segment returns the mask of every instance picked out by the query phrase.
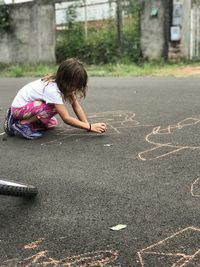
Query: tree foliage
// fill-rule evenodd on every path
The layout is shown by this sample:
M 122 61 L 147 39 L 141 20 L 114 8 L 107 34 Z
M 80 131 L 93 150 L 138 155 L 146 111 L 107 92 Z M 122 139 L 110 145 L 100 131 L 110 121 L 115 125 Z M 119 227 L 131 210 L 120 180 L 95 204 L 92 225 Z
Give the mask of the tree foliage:
M 0 29 L 9 30 L 10 30 L 11 26 L 10 19 L 10 13 L 8 5 L 7 5 L 3 4 L 5 5 L 0 5 Z

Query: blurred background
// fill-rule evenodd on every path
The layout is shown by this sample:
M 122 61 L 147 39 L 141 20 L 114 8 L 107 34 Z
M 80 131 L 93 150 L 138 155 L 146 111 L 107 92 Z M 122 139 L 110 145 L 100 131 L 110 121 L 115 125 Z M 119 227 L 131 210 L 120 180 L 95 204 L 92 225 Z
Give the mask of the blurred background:
M 139 63 L 144 61 L 157 60 L 199 60 L 200 56 L 199 50 L 200 38 L 200 0 L 83 0 L 76 0 L 72 1 L 68 0 L 51 0 L 47 1 L 43 0 L 28 1 L 24 0 L 0 0 L 0 63 L 8 64 L 17 63 L 60 62 L 69 57 L 77 57 L 89 64 L 102 64 L 122 62 L 130 62 Z

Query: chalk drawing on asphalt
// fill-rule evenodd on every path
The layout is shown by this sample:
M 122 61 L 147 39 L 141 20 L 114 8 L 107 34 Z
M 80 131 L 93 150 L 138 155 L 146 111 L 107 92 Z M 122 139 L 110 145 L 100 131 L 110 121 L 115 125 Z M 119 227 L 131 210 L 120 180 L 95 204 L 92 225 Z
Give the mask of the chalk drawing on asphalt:
M 153 146 L 149 149 L 146 150 L 139 153 L 138 156 L 141 160 L 151 160 L 160 158 L 171 155 L 180 151 L 187 149 L 195 150 L 196 149 L 200 149 L 199 135 L 200 125 L 200 119 L 191 117 L 183 120 L 175 124 L 164 127 L 158 126 L 153 128 L 151 132 L 147 134 L 146 139 L 145 137 L 146 142 Z M 194 136 L 194 138 L 190 137 Z M 195 135 L 196 132 L 196 137 Z
M 138 252 L 139 261 L 142 267 L 160 266 L 179 267 L 190 267 L 188 266 L 199 267 L 200 265 L 200 229 L 192 226 L 179 231 L 172 235 L 156 243 L 149 246 L 149 247 L 145 248 Z
M 134 112 L 130 111 L 124 111 L 119 110 L 115 111 L 111 111 L 92 114 L 88 116 L 89 121 L 92 122 L 105 122 L 107 125 L 107 129 L 108 127 L 107 133 L 103 134 L 104 135 L 108 134 L 110 135 L 117 134 L 121 134 L 121 131 L 126 128 L 153 126 L 151 125 L 141 125 L 140 122 L 135 119 L 136 114 Z M 84 130 L 76 129 L 73 128 L 68 126 L 64 126 L 59 128 L 52 133 L 54 135 L 54 139 L 50 141 L 45 142 L 40 145 L 45 146 L 58 146 L 62 144 L 64 140 L 69 139 L 67 138 L 73 137 L 78 138 L 77 141 L 87 136 L 92 136 L 90 137 L 99 136 L 97 135 L 102 136 L 102 134 L 98 134 L 86 132 Z
M 194 197 L 198 197 L 196 198 L 200 197 L 200 177 L 196 179 L 194 180 L 196 181 L 192 182 L 191 187 L 191 195 Z
M 3 267 L 12 266 L 21 266 L 25 267 L 40 266 L 63 267 L 65 266 L 70 267 L 81 267 L 94 266 L 102 267 L 108 264 L 109 264 L 110 267 L 121 267 L 119 266 L 115 266 L 111 263 L 114 263 L 118 257 L 118 252 L 116 251 L 111 250 L 99 251 L 95 251 L 77 255 L 75 255 L 68 257 L 60 259 L 57 259 L 48 255 L 50 254 L 48 250 L 43 250 L 45 251 L 39 251 L 32 255 L 20 260 L 15 258 L 15 259 L 8 260 L 3 262 L 1 266 Z M 28 249 L 33 249 L 37 248 L 37 245 L 42 241 L 40 240 L 39 240 L 24 246 L 27 249 L 30 245 L 31 244 L 31 248 Z M 36 244 L 36 246 L 33 245 Z
M 25 245 L 24 248 L 25 249 L 29 250 L 34 249 L 36 249 L 44 240 L 44 238 L 40 238 L 40 239 Z

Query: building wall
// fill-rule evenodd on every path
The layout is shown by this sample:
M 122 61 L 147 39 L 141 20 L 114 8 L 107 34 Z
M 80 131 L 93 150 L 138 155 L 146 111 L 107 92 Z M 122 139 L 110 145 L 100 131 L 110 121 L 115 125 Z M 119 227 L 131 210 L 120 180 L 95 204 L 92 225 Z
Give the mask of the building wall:
M 54 5 L 38 5 L 32 2 L 28 3 L 9 5 L 10 10 L 11 22 L 11 31 L 6 31 L 1 30 L 0 51 L 0 62 L 5 63 L 19 63 L 21 62 L 26 63 L 49 62 L 55 62 L 55 44 L 56 40 L 55 27 L 55 14 Z

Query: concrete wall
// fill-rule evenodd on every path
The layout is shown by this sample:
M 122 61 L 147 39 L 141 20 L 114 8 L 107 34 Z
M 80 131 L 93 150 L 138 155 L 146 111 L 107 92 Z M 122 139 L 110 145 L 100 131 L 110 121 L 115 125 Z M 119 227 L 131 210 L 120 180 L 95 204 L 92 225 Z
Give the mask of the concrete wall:
M 12 31 L 8 32 L 0 30 L 0 62 L 5 63 L 19 63 L 21 62 L 26 63 L 49 62 L 55 62 L 55 44 L 56 40 L 55 25 L 55 12 L 54 5 L 39 5 L 33 2 L 27 3 L 10 5 L 11 27 Z
M 168 52 L 169 30 L 171 11 L 171 0 L 141 0 L 141 47 L 142 53 L 144 58 L 151 60 L 158 60 L 162 58 L 167 58 Z M 155 16 L 151 15 L 154 8 L 158 10 L 158 14 Z

